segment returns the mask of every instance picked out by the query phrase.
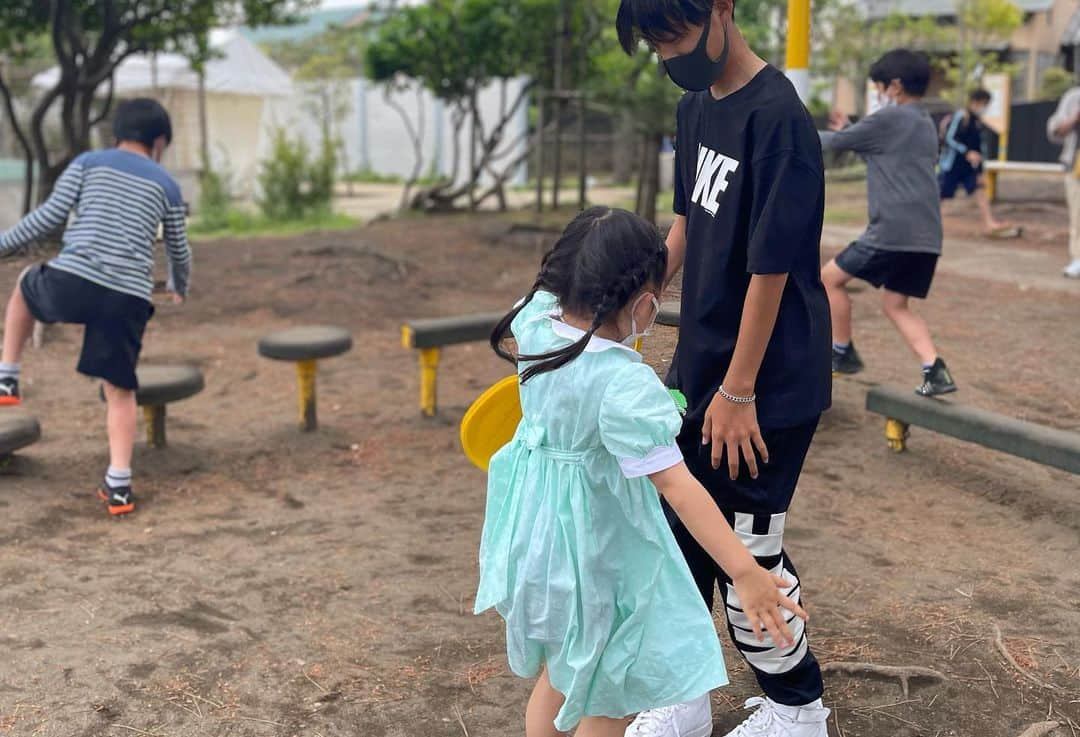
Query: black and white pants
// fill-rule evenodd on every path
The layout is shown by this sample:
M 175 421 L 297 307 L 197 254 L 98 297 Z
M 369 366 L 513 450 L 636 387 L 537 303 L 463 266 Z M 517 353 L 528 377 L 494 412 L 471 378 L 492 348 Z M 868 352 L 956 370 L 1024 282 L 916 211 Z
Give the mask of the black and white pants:
M 808 450 L 818 423 L 816 419 L 798 427 L 764 431 L 763 436 L 770 455 L 770 464 L 759 464 L 759 478 L 751 479 L 744 466 L 738 479 L 731 482 L 726 463 L 718 470 L 711 468 L 711 447 L 702 445 L 700 428 L 686 427 L 679 440 L 689 469 L 711 494 L 738 536 L 761 565 L 791 583 L 785 594 L 801 604 L 802 591 L 797 572 L 784 550 L 783 539 L 787 513 Z M 716 587 L 721 593 L 729 632 L 734 644 L 753 670 L 766 696 L 781 704 L 800 707 L 822 697 L 823 685 L 819 665 L 810 650 L 804 621 L 788 613 L 789 623 L 796 644 L 792 647 L 777 647 L 766 632 L 764 641 L 758 641 L 726 574 L 669 511 L 676 538 L 707 606 L 712 611 Z

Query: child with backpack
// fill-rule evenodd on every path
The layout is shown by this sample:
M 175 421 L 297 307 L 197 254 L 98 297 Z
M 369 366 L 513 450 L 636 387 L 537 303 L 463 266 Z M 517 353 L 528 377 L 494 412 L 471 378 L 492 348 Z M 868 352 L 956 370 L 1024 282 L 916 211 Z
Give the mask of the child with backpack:
M 73 211 L 76 219 L 63 232 L 63 248 L 55 259 L 25 269 L 7 304 L 2 360 L 0 364 L 0 405 L 19 405 L 22 400 L 19 382 L 22 352 L 35 322 L 84 324 L 84 338 L 77 371 L 102 380 L 106 403 L 110 462 L 98 495 L 113 516 L 135 511 L 131 466 L 136 428 L 136 371 L 144 330 L 154 311 L 152 302 L 154 254 L 158 231 L 162 226 L 170 267 L 169 289 L 176 304 L 182 303 L 187 293 L 192 259 L 185 231 L 185 208 L 178 185 L 159 163 L 173 136 L 169 115 L 158 102 L 140 97 L 120 104 L 114 117 L 115 149 L 81 154 L 64 171 L 47 201 L 0 237 L 0 255 L 63 229 Z
M 772 574 L 757 564 L 709 495 L 688 471 L 676 440 L 683 422 L 674 397 L 632 346 L 656 321 L 668 252 L 655 227 L 627 211 L 595 207 L 575 218 L 546 257 L 531 292 L 496 326 L 491 343 L 498 354 L 518 365 L 523 418 L 512 441 L 494 456 L 490 465 L 476 613 L 494 607 L 505 620 L 508 657 L 514 674 L 537 679 L 526 713 L 526 737 L 553 737 L 576 728 L 577 737 L 622 737 L 633 714 L 696 699 L 728 681 L 715 628 L 660 505 L 661 494 L 732 581 L 733 597 L 740 604 L 739 625 L 763 647 L 795 645 L 790 623 L 805 619 L 794 580 Z M 512 335 L 517 353 L 510 353 L 503 344 Z
M 980 210 L 986 235 L 999 238 L 1009 227 L 994 217 L 983 174 L 986 144 L 984 133 L 985 125 L 981 118 L 992 99 L 991 92 L 980 88 L 970 93 L 966 107 L 943 119 L 940 127 L 941 135 L 941 155 L 939 161 L 939 175 L 940 195 L 943 205 L 954 198 L 959 188 L 963 188 L 969 196 L 974 196 Z

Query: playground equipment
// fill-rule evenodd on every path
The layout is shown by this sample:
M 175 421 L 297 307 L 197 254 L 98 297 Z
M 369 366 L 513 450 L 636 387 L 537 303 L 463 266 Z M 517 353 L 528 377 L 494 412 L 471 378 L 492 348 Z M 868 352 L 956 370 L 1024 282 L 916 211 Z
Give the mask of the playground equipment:
M 464 316 L 414 320 L 402 326 L 402 342 L 404 349 L 418 349 L 421 375 L 420 409 L 425 416 L 432 417 L 437 414 L 437 374 L 442 349 L 450 345 L 488 340 L 495 326 L 505 313 L 483 313 Z
M 349 351 L 353 344 L 351 336 L 345 329 L 331 326 L 302 326 L 284 330 L 265 336 L 258 341 L 257 348 L 260 355 L 271 360 L 290 361 L 296 364 L 299 388 L 299 424 L 302 431 L 313 431 L 317 428 L 316 391 L 317 363 L 319 359 L 337 356 Z
M 511 441 L 522 418 L 519 391 L 519 377 L 515 374 L 503 379 L 484 392 L 473 404 L 463 418 L 460 431 L 461 443 L 467 458 L 481 470 L 487 471 L 491 458 L 498 450 Z
M 1062 179 L 1065 173 L 1065 166 L 1059 163 L 1020 162 L 1016 161 L 989 160 L 984 162 L 984 167 L 986 171 L 986 183 L 987 195 L 991 201 L 996 200 L 998 178 L 1002 175 L 1009 174 L 1022 174 L 1032 176 L 1048 176 Z
M 166 426 L 166 408 L 168 404 L 188 398 L 201 392 L 205 385 L 203 377 L 198 368 L 188 365 L 139 366 L 136 371 L 139 387 L 136 393 L 136 403 L 143 407 L 147 430 L 147 440 L 149 445 L 155 448 L 163 448 L 167 445 Z
M 657 324 L 670 327 L 679 327 L 680 323 L 681 302 L 664 302 L 661 307 L 657 320 Z
M 32 416 L 20 413 L 12 414 L 5 412 L 0 419 L 0 458 L 7 458 L 15 452 L 36 442 L 41 436 L 41 430 L 38 421 Z
M 1080 474 L 1080 434 L 1043 426 L 980 409 L 963 406 L 939 399 L 928 399 L 900 389 L 878 386 L 867 393 L 866 410 L 886 417 L 886 437 L 891 448 L 898 453 L 905 450 L 910 426 L 914 425 L 945 435 L 1076 474 Z

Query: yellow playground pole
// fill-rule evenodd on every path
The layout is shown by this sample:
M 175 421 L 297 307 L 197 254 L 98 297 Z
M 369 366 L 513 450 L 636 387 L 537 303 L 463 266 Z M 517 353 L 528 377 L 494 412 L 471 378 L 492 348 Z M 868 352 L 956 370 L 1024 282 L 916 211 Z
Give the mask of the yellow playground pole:
M 786 57 L 786 74 L 804 103 L 808 102 L 810 95 L 809 59 L 810 49 L 810 18 L 811 0 L 788 0 L 788 27 Z

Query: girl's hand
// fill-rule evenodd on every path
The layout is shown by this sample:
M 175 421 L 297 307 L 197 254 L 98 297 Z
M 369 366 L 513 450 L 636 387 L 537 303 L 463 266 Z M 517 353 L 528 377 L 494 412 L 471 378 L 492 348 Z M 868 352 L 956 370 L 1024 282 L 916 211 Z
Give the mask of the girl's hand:
M 706 411 L 702 432 L 702 441 L 704 445 L 712 444 L 711 459 L 713 469 L 720 469 L 722 453 L 726 450 L 730 478 L 734 481 L 739 476 L 740 450 L 753 479 L 758 477 L 757 457 L 754 450 L 756 448 L 764 464 L 769 462 L 768 450 L 760 432 L 757 420 L 755 403 L 737 404 L 725 399 L 717 392 Z
M 780 594 L 780 590 L 787 589 L 791 584 L 781 577 L 774 576 L 760 566 L 756 565 L 742 576 L 733 579 L 733 585 L 744 612 L 749 619 L 754 633 L 759 642 L 764 640 L 762 628 L 768 631 L 776 646 L 791 647 L 795 644 L 793 635 L 785 620 L 781 606 L 805 621 L 809 619 L 804 609 L 785 595 Z

